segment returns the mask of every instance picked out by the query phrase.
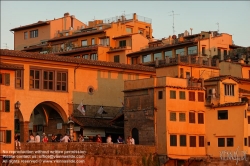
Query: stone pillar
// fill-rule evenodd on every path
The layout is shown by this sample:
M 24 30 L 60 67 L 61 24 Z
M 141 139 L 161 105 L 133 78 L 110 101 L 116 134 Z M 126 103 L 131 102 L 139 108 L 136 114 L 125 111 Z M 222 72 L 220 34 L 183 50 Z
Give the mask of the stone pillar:
M 154 60 L 154 53 L 151 53 L 151 62 L 155 61 Z
M 180 61 L 180 54 L 177 54 L 177 63 L 181 62 Z
M 203 57 L 198 57 L 199 63 L 201 65 L 203 65 Z
M 161 52 L 162 56 L 162 60 L 164 60 L 165 56 L 165 52 L 163 51 Z
M 216 67 L 219 67 L 219 59 L 216 59 Z
M 29 140 L 29 121 L 24 121 L 26 122 L 20 122 L 20 142 L 27 142 L 25 141 Z
M 170 61 L 168 56 L 166 56 L 165 59 L 165 63 L 168 64 L 170 63 Z
M 159 62 L 158 58 L 156 58 L 155 63 L 155 67 L 158 67 L 159 66 Z
M 191 64 L 191 55 L 188 55 L 188 64 Z
M 211 63 L 211 57 L 209 57 L 208 60 L 208 66 L 211 67 L 212 66 Z

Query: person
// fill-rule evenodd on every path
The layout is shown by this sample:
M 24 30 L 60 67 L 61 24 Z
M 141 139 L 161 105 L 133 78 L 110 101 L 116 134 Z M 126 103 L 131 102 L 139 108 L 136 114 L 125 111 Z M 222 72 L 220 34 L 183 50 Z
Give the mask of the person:
M 48 137 L 44 134 L 42 141 L 43 143 L 47 143 L 48 141 Z
M 35 138 L 31 132 L 29 142 L 31 143 L 35 142 Z
M 78 142 L 83 142 L 84 140 L 83 136 L 80 134 L 79 133 Z
M 59 141 L 64 142 L 69 142 L 70 140 L 67 134 L 65 134 L 65 136 Z
M 119 144 L 123 144 L 124 143 L 122 137 L 120 135 L 117 140 L 118 145 Z
M 112 140 L 111 136 L 110 134 L 107 138 L 106 142 L 109 143 L 113 143 Z
M 102 143 L 102 139 L 99 134 L 97 135 L 96 136 L 96 142 Z
M 51 139 L 52 142 L 56 142 L 56 139 L 57 135 L 56 137 L 53 133 Z
M 37 143 L 40 143 L 40 136 L 38 132 L 35 138 L 35 142 Z
M 127 144 L 131 145 L 132 144 L 131 139 L 131 137 L 129 135 L 127 139 Z
M 20 143 L 18 134 L 16 134 L 14 138 L 15 140 L 15 148 L 21 150 L 21 143 Z
M 131 137 L 131 144 L 134 145 L 135 143 L 134 138 Z

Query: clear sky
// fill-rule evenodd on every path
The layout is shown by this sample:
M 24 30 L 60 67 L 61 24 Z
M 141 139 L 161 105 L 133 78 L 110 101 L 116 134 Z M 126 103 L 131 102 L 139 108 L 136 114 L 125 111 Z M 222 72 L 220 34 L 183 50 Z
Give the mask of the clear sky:
M 193 27 L 193 34 L 202 31 L 214 31 L 218 30 L 218 25 L 215 23 L 219 23 L 219 32 L 233 35 L 234 44 L 242 46 L 250 46 L 250 1 L 1 1 L 1 48 L 6 48 L 6 42 L 8 49 L 14 49 L 14 34 L 8 30 L 10 29 L 28 24 L 35 23 L 40 20 L 43 21 L 63 17 L 64 13 L 68 12 L 75 17 L 85 23 L 94 19 L 103 19 L 122 15 L 123 14 L 129 14 L 136 13 L 141 16 L 147 17 L 152 19 L 153 35 L 157 40 L 173 34 L 173 19 L 171 11 L 174 11 L 175 15 L 174 24 L 175 22 L 175 34 L 184 33 L 185 29 L 189 31 Z

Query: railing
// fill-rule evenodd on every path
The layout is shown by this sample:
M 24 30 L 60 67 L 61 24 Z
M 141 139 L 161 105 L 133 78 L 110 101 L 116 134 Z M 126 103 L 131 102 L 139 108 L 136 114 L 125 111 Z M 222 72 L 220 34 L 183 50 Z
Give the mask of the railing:
M 103 23 L 105 23 L 118 22 L 119 19 L 121 22 L 131 20 L 133 20 L 133 14 L 128 14 L 126 15 L 118 16 L 114 17 L 110 17 L 110 18 L 103 19 Z M 140 21 L 148 23 L 152 23 L 152 19 L 137 15 L 136 16 L 138 21 Z
M 131 49 L 131 46 L 122 46 L 120 47 L 110 47 L 110 49 L 108 50 L 113 51 L 126 49 Z

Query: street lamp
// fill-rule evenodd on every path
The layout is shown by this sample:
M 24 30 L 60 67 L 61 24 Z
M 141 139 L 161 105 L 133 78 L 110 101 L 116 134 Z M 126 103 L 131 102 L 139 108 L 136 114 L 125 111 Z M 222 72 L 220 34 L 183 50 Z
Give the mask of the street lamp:
M 21 104 L 18 100 L 15 104 L 15 108 L 18 109 L 20 108 Z

